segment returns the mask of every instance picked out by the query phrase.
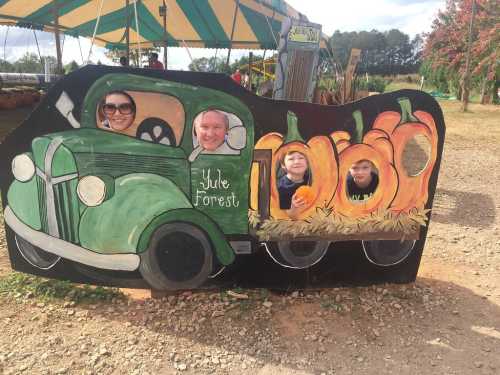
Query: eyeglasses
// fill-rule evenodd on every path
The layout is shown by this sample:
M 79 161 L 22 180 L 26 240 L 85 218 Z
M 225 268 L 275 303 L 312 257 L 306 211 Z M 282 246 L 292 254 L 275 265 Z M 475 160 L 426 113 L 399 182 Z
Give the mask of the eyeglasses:
M 117 105 L 113 103 L 105 103 L 102 108 L 103 108 L 103 112 L 107 115 L 114 115 L 117 109 L 121 113 L 119 114 L 125 115 L 132 114 L 134 111 L 133 105 L 130 103 L 122 103 Z

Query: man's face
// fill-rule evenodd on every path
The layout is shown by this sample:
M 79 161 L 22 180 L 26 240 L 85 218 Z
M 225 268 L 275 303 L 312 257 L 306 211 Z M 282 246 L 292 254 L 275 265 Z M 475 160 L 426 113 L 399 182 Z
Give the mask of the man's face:
M 372 177 L 371 178 L 372 166 L 369 161 L 359 161 L 361 162 L 354 163 L 349 170 L 350 174 L 354 177 L 354 182 L 360 187 L 365 187 L 369 185 L 371 181 Z
M 214 151 L 224 142 L 227 131 L 227 126 L 223 115 L 214 111 L 210 111 L 203 114 L 201 121 L 196 126 L 196 135 L 199 143 L 202 148 L 208 151 Z

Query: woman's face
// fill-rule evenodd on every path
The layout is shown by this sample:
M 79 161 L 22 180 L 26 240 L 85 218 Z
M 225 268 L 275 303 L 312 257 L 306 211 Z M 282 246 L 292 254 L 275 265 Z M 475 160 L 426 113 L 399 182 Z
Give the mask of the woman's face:
M 103 107 L 103 111 L 106 118 L 107 119 L 112 130 L 119 131 L 125 130 L 130 127 L 135 117 L 133 105 L 128 97 L 122 94 L 116 93 L 112 93 L 114 94 L 107 95 Z

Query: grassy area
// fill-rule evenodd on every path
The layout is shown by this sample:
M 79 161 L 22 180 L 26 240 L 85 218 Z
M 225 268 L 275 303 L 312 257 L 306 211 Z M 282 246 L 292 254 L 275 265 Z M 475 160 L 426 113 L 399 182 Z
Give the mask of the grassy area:
M 410 89 L 419 90 L 420 88 L 420 84 L 416 83 L 411 83 L 399 81 L 393 81 L 386 86 L 385 92 L 390 92 L 405 89 Z
M 493 140 L 500 141 L 500 105 L 483 105 L 474 103 L 470 103 L 467 112 L 462 112 L 462 102 L 455 100 L 440 100 L 439 103 L 443 111 L 448 135 L 454 134 L 472 139 L 482 139 L 487 138 Z
M 16 298 L 35 298 L 48 301 L 61 300 L 77 302 L 87 302 L 91 303 L 99 301 L 110 301 L 114 299 L 125 299 L 125 295 L 115 288 L 108 288 L 74 284 L 68 281 L 52 280 L 16 272 L 12 272 L 0 279 L 0 296 L 8 296 Z

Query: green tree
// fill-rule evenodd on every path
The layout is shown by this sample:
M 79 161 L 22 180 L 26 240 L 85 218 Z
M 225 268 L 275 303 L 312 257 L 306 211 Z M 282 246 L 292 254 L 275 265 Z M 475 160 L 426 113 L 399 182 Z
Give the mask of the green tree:
M 421 39 L 417 38 L 410 42 L 409 36 L 396 29 L 385 32 L 380 32 L 376 30 L 356 32 L 345 32 L 335 31 L 330 40 L 330 44 L 334 61 L 343 68 L 347 65 L 352 48 L 357 48 L 361 49 L 361 57 L 357 70 L 359 74 L 367 73 L 372 74 L 381 74 L 385 75 L 396 74 L 412 73 L 417 71 L 420 61 Z
M 79 69 L 79 65 L 77 64 L 75 60 L 72 60 L 71 62 L 65 65 L 64 66 L 64 70 L 65 74 L 68 74 Z
M 0 60 L 0 72 L 4 72 L 8 73 L 10 72 L 14 72 L 14 68 L 13 64 L 5 60 L 1 59 Z
M 427 36 L 423 54 L 425 61 L 432 67 L 427 78 L 432 82 L 436 80 L 434 72 L 445 71 L 452 90 L 457 96 L 461 96 L 466 63 L 466 59 L 472 13 L 473 0 L 447 0 L 447 5 L 445 10 L 439 13 L 433 23 L 432 30 Z M 500 10 L 498 6 L 498 0 L 475 0 L 475 15 L 472 29 L 470 63 L 470 68 L 473 88 L 484 91 L 489 89 L 495 102 L 497 99 L 497 90 L 500 74 L 498 59 L 500 40 Z
M 208 58 L 206 57 L 196 58 L 189 64 L 188 69 L 192 71 L 207 72 L 219 72 L 228 73 L 231 71 L 226 66 L 226 61 L 225 57 L 219 57 L 213 56 Z
M 14 71 L 20 73 L 44 73 L 44 67 L 37 54 L 31 53 L 26 52 L 20 59 L 13 63 Z

